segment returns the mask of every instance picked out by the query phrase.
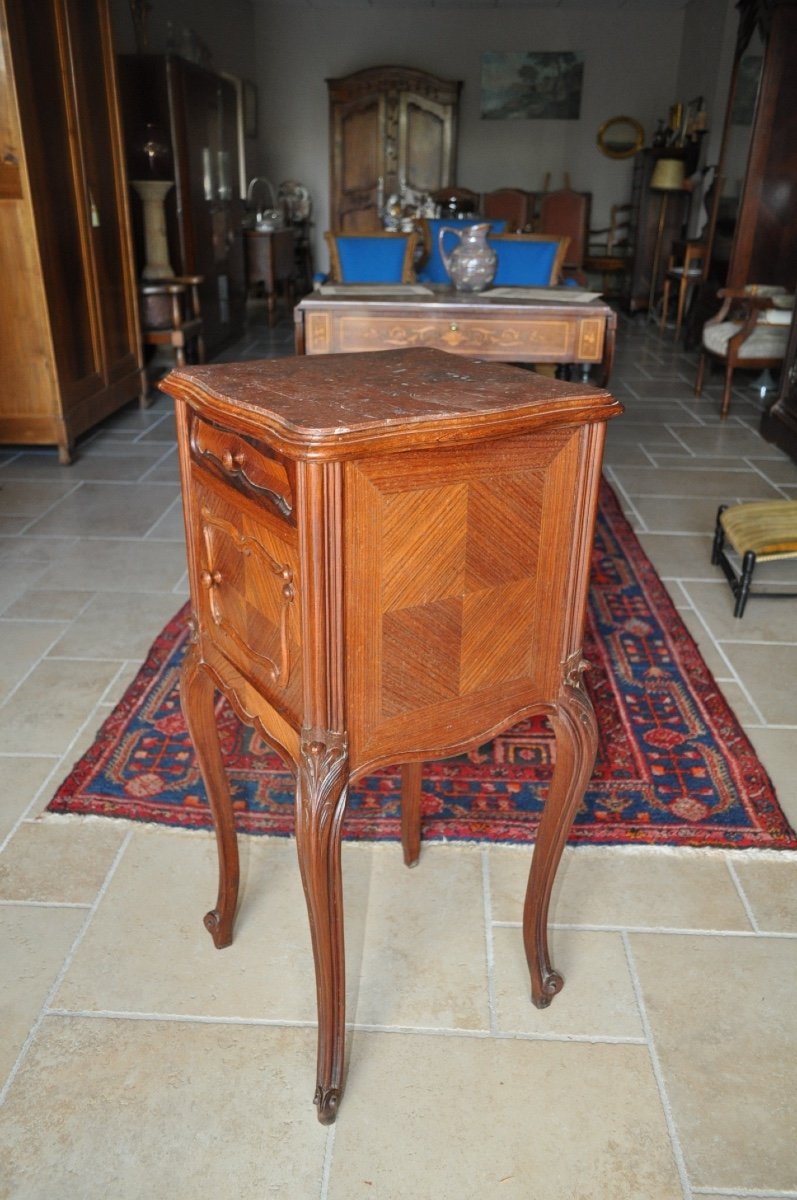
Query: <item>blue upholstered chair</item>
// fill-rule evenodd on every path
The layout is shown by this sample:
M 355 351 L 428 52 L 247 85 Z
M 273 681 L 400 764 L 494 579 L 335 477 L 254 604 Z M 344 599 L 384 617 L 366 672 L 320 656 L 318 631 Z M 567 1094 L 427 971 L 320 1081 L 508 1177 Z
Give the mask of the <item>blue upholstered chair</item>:
M 415 283 L 414 259 L 418 238 L 418 233 L 378 232 L 360 235 L 338 234 L 326 232 L 325 237 L 328 244 L 330 256 L 330 268 L 329 281 L 335 283 Z
M 478 217 L 471 220 L 444 218 L 423 218 L 420 223 L 424 254 L 422 264 L 417 273 L 418 282 L 433 284 L 450 284 L 451 280 L 440 256 L 438 233 L 442 227 L 451 227 L 459 231 L 472 225 L 486 223 L 484 219 Z M 457 244 L 457 237 L 453 233 L 447 237 L 443 235 L 446 253 L 450 253 Z M 502 233 L 506 227 L 506 220 L 496 220 L 489 222 L 494 233 Z
M 494 287 L 512 287 L 555 286 L 559 281 L 570 237 L 554 237 L 542 235 L 505 234 L 501 236 L 488 237 L 488 243 L 498 256 L 497 268 L 493 283 Z

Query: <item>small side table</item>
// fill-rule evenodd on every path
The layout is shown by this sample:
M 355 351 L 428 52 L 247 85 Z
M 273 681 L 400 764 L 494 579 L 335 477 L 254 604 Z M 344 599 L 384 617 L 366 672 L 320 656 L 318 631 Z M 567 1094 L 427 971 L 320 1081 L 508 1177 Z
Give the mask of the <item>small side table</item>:
M 548 716 L 556 739 L 556 765 L 533 856 L 524 912 L 524 938 L 534 1004 L 544 1008 L 564 984 L 548 957 L 547 916 L 554 875 L 578 804 L 592 771 L 597 739 L 595 716 L 581 681 L 586 595 L 606 421 L 623 410 L 607 392 L 530 373 L 516 367 L 472 361 L 430 348 L 185 367 L 172 372 L 160 386 L 175 398 L 193 613 L 193 639 L 182 677 L 182 705 L 208 792 L 218 840 L 220 879 L 217 903 L 205 920 L 218 948 L 230 944 L 239 888 L 234 816 L 215 723 L 214 692 L 221 689 L 241 719 L 255 726 L 296 772 L 296 840 L 312 935 L 318 998 L 317 1106 L 322 1122 L 334 1121 L 343 1088 L 345 1006 L 340 831 L 351 781 L 383 764 L 402 763 L 402 839 L 406 863 L 416 862 L 420 850 L 422 762 L 474 748 L 534 712 Z
M 276 319 L 276 297 L 279 285 L 283 286 L 289 307 L 293 307 L 295 263 L 294 238 L 292 229 L 283 229 L 270 232 L 263 232 L 255 230 L 244 230 L 244 240 L 247 290 L 262 286 L 265 293 L 269 326 L 273 326 Z

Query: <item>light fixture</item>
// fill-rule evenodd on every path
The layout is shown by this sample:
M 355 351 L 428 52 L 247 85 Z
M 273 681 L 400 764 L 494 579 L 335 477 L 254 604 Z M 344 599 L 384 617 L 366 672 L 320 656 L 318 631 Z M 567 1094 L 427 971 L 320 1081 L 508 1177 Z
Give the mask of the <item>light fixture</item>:
M 652 315 L 660 260 L 668 197 L 671 192 L 685 190 L 685 167 L 682 159 L 661 157 L 656 163 L 649 184 L 650 190 L 661 192 L 661 197 L 648 306 L 648 315 Z

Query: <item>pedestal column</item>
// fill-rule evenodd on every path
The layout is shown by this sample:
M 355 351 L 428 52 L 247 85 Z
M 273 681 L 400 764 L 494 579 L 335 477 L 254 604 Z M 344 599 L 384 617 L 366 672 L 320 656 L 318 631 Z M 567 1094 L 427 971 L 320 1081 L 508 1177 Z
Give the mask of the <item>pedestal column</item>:
M 146 262 L 142 272 L 142 280 L 157 280 L 173 278 L 175 273 L 170 263 L 165 220 L 164 200 L 170 189 L 174 186 L 173 181 L 151 180 L 132 180 L 132 185 L 140 196 L 143 206 L 145 253 Z

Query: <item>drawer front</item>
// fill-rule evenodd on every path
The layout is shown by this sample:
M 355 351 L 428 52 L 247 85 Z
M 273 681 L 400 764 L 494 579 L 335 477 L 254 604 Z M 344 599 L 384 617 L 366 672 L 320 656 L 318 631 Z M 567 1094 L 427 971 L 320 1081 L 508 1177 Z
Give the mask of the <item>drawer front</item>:
M 351 352 L 429 346 L 465 355 L 502 361 L 557 362 L 601 362 L 603 354 L 605 319 L 573 315 L 534 317 L 491 317 L 402 315 L 390 317 L 367 313 L 357 314 L 333 312 L 307 313 L 305 340 L 307 354 Z
M 190 443 L 192 459 L 217 477 L 230 483 L 258 502 L 265 502 L 273 513 L 295 524 L 294 503 L 294 488 L 287 464 L 247 439 L 230 431 L 221 429 L 195 416 L 192 418 Z
M 268 701 L 291 722 L 298 723 L 302 701 L 301 664 L 300 576 L 298 550 L 295 535 L 280 537 L 278 523 L 268 516 L 260 520 L 252 504 L 241 504 L 235 492 L 206 481 L 195 470 L 192 482 L 193 533 L 196 555 L 196 578 L 191 584 L 202 638 L 207 638 Z

